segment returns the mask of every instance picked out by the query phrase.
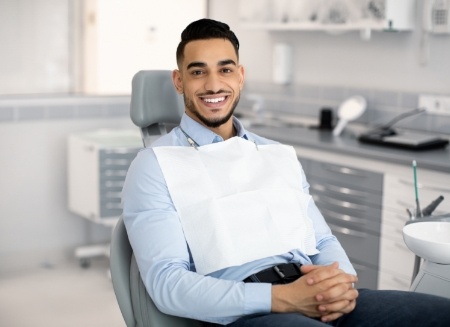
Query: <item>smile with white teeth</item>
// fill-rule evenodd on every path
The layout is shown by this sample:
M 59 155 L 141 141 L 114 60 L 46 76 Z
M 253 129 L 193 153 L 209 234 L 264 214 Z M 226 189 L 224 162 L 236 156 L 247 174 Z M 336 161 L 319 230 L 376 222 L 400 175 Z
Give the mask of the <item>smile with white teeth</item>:
M 201 99 L 205 102 L 210 103 L 217 103 L 222 102 L 224 101 L 226 97 L 220 97 L 218 98 L 207 98 Z

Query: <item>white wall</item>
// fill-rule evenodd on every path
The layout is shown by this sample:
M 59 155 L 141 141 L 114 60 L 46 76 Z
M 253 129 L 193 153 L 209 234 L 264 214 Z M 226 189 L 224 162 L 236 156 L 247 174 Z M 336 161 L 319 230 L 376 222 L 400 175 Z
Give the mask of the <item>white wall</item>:
M 70 0 L 0 0 L 0 42 L 1 46 L 0 57 L 0 94 L 33 93 L 48 93 L 69 92 L 71 87 L 71 54 L 69 21 L 70 17 L 69 13 L 70 7 Z
M 0 123 L 0 147 L 2 151 L 0 157 L 0 273 L 35 267 L 42 264 L 55 263 L 71 257 L 76 246 L 109 241 L 111 229 L 91 223 L 85 219 L 70 212 L 67 208 L 67 167 L 66 157 L 67 151 L 66 142 L 68 133 L 103 128 L 135 128 L 127 116 L 115 118 L 65 119 L 20 121 Z
M 241 43 L 241 63 L 247 68 L 247 82 L 272 82 L 272 48 L 276 42 L 289 42 L 295 47 L 294 78 L 295 83 L 325 86 L 337 86 L 372 89 L 438 93 L 450 93 L 450 36 L 429 35 L 429 58 L 426 66 L 420 64 L 420 52 L 422 8 L 422 0 L 417 0 L 416 21 L 418 25 L 414 31 L 393 33 L 373 31 L 371 41 L 362 41 L 356 31 L 337 36 L 319 32 L 292 31 L 288 32 L 273 32 L 245 29 L 238 23 L 238 0 L 210 0 L 210 18 L 221 20 L 229 24 L 236 33 Z

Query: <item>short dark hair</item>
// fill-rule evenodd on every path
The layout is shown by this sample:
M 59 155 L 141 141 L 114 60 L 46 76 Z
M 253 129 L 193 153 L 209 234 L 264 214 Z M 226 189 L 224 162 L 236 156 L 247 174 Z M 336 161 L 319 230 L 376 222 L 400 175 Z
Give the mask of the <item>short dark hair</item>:
M 176 59 L 179 66 L 182 60 L 184 55 L 184 51 L 186 44 L 192 41 L 198 40 L 202 40 L 220 38 L 228 40 L 231 42 L 235 50 L 237 56 L 239 59 L 239 41 L 234 33 L 227 24 L 215 20 L 209 19 L 200 19 L 189 24 L 181 34 L 181 40 L 177 48 L 176 55 Z

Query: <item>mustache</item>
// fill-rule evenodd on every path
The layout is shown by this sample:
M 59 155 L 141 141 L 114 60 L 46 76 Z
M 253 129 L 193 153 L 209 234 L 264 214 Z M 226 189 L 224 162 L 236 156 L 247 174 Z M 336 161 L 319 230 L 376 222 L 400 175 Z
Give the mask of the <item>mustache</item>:
M 221 89 L 215 92 L 213 91 L 208 91 L 201 93 L 200 93 L 196 95 L 200 97 L 203 96 L 207 96 L 219 94 L 227 94 L 227 95 L 231 94 L 231 92 L 226 90 Z

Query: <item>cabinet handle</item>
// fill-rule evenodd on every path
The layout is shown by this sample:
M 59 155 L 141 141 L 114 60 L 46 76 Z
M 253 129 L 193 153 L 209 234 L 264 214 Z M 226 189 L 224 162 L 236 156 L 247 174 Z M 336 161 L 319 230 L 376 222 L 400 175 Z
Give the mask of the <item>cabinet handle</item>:
M 110 198 L 119 199 L 121 198 L 121 192 L 106 192 L 105 195 L 106 198 Z
M 314 200 L 317 202 L 323 201 L 340 207 L 358 210 L 364 212 L 366 211 L 367 207 L 362 205 L 352 203 L 347 201 L 337 200 L 333 198 L 327 197 L 323 197 L 316 194 L 317 195 L 313 195 Z
M 314 183 L 314 182 L 310 184 L 312 188 L 321 191 L 325 191 L 330 190 L 336 193 L 349 195 L 356 196 L 362 198 L 367 198 L 368 193 L 366 192 L 358 191 L 348 188 L 344 187 L 340 187 L 328 184 L 325 186 L 324 184 L 318 183 Z
M 104 152 L 104 153 L 109 154 L 136 154 L 139 150 L 139 148 L 130 148 L 120 147 L 116 148 L 105 149 Z
M 427 185 L 422 183 L 418 183 L 418 188 L 426 190 L 436 191 L 443 192 L 450 192 L 450 189 L 442 187 L 434 186 Z M 399 179 L 399 183 L 412 187 L 414 187 L 414 186 L 413 182 L 401 179 Z
M 130 161 L 126 159 L 115 159 L 107 158 L 109 159 L 105 159 L 104 162 L 105 165 L 112 165 L 127 166 L 127 168 L 130 164 Z
M 341 234 L 343 234 L 358 237 L 362 238 L 366 238 L 367 237 L 367 233 L 357 231 L 347 228 L 337 226 L 333 224 L 328 224 L 332 230 Z
M 121 203 L 106 203 L 105 207 L 108 209 L 122 209 Z
M 109 188 L 110 187 L 120 187 L 122 188 L 124 184 L 124 181 L 105 181 L 105 186 Z
M 107 169 L 109 170 L 105 170 L 105 176 L 112 177 L 110 176 L 114 176 L 125 177 L 127 173 L 127 170 L 115 170 Z
M 331 165 L 325 165 L 325 169 L 331 172 L 354 176 L 361 177 L 366 177 L 368 176 L 364 174 L 360 171 L 347 167 L 343 167 Z
M 321 212 L 326 214 L 327 217 L 335 218 L 336 219 L 347 222 L 357 223 L 362 225 L 366 225 L 365 221 L 366 220 L 361 218 L 355 217 L 350 215 L 337 213 L 326 209 L 321 209 Z

